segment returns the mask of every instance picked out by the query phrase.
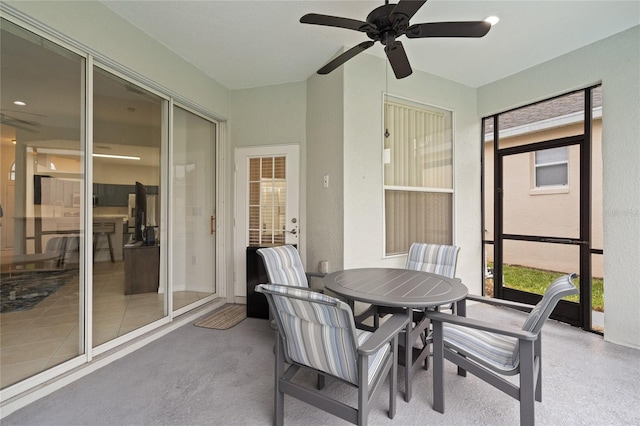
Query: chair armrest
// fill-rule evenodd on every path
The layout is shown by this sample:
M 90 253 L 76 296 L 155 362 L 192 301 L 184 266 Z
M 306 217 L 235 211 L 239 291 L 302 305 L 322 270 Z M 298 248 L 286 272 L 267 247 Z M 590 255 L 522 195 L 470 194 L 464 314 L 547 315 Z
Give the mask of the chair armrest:
M 318 289 L 309 287 L 305 287 L 295 286 L 284 284 L 275 284 L 270 282 L 266 284 L 268 284 L 277 285 L 283 287 L 287 287 L 305 290 L 317 293 L 324 293 L 324 289 Z
M 538 335 L 512 326 L 504 326 L 506 325 L 496 326 L 495 324 L 470 318 L 436 312 L 434 311 L 427 311 L 426 314 L 429 319 L 433 322 L 437 322 L 448 323 L 498 334 L 513 337 L 524 340 L 536 340 Z
M 305 272 L 305 274 L 309 277 L 317 277 L 321 278 L 327 275 L 325 273 L 315 272 Z
M 521 303 L 500 299 L 486 297 L 482 296 L 472 295 L 467 295 L 466 299 L 471 301 L 475 301 L 487 304 L 512 308 L 522 310 L 529 312 L 535 307 L 528 304 Z
M 365 343 L 358 348 L 358 353 L 362 355 L 369 355 L 375 352 L 388 342 L 401 331 L 405 328 L 408 322 L 406 315 L 392 315 L 389 319 L 382 324 Z

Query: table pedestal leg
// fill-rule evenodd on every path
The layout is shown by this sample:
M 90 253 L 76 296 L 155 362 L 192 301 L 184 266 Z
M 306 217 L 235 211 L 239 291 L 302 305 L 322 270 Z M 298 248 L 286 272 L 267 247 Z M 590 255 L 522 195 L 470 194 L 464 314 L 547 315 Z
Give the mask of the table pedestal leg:
M 406 308 L 406 313 L 408 317 L 408 321 L 406 326 L 405 335 L 405 401 L 408 402 L 411 400 L 412 394 L 411 378 L 412 374 L 413 357 L 413 353 L 412 349 L 413 345 L 411 341 L 413 313 L 411 308 Z

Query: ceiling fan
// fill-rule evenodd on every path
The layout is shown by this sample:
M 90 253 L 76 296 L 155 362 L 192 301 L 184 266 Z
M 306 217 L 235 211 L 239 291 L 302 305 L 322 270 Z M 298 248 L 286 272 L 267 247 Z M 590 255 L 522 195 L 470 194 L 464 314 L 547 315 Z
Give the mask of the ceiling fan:
M 399 79 L 409 76 L 413 72 L 403 46 L 397 39 L 403 35 L 409 38 L 454 37 L 465 37 L 480 38 L 487 34 L 491 27 L 490 23 L 483 21 L 444 22 L 424 23 L 410 25 L 409 21 L 427 0 L 401 0 L 396 4 L 391 4 L 385 0 L 385 4 L 371 11 L 365 21 L 312 13 L 304 15 L 300 20 L 301 23 L 336 27 L 348 29 L 366 33 L 371 40 L 363 42 L 341 54 L 318 70 L 318 74 L 328 74 L 350 59 L 374 45 L 377 40 L 384 45 L 384 49 L 395 75 Z

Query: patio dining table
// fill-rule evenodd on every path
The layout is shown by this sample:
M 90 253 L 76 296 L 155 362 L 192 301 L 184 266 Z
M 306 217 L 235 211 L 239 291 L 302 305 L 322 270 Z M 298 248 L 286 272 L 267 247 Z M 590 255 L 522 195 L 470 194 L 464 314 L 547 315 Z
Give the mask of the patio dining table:
M 384 306 L 404 309 L 409 319 L 404 335 L 405 395 L 405 401 L 409 402 L 412 395 L 412 388 L 411 379 L 415 370 L 419 367 L 429 354 L 429 344 L 420 349 L 413 350 L 413 344 L 417 339 L 421 331 L 428 327 L 428 320 L 425 316 L 419 324 L 413 325 L 413 309 L 434 307 L 456 302 L 458 315 L 465 315 L 465 298 L 468 292 L 467 288 L 458 280 L 432 273 L 404 269 L 382 268 L 362 268 L 339 271 L 328 274 L 323 279 L 323 283 L 326 289 L 346 298 L 351 302 L 356 301 L 367 303 L 377 306 Z

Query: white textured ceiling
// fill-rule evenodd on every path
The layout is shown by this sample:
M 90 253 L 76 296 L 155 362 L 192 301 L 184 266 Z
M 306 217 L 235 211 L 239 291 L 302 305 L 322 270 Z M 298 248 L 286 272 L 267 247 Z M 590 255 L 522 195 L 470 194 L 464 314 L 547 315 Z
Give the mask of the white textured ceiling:
M 305 80 L 329 60 L 343 47 L 348 48 L 368 39 L 365 34 L 343 29 L 301 24 L 298 19 L 306 13 L 318 13 L 364 20 L 371 10 L 381 5 L 384 1 L 208 1 L 104 1 L 106 6 L 145 32 L 229 89 L 247 88 Z M 481 20 L 491 15 L 498 15 L 501 21 L 482 39 L 402 39 L 412 67 L 474 87 L 484 85 L 640 24 L 640 1 L 576 1 L 481 1 L 429 0 L 411 20 L 412 24 L 424 22 L 474 20 Z M 384 57 L 383 48 L 378 44 L 366 52 Z

